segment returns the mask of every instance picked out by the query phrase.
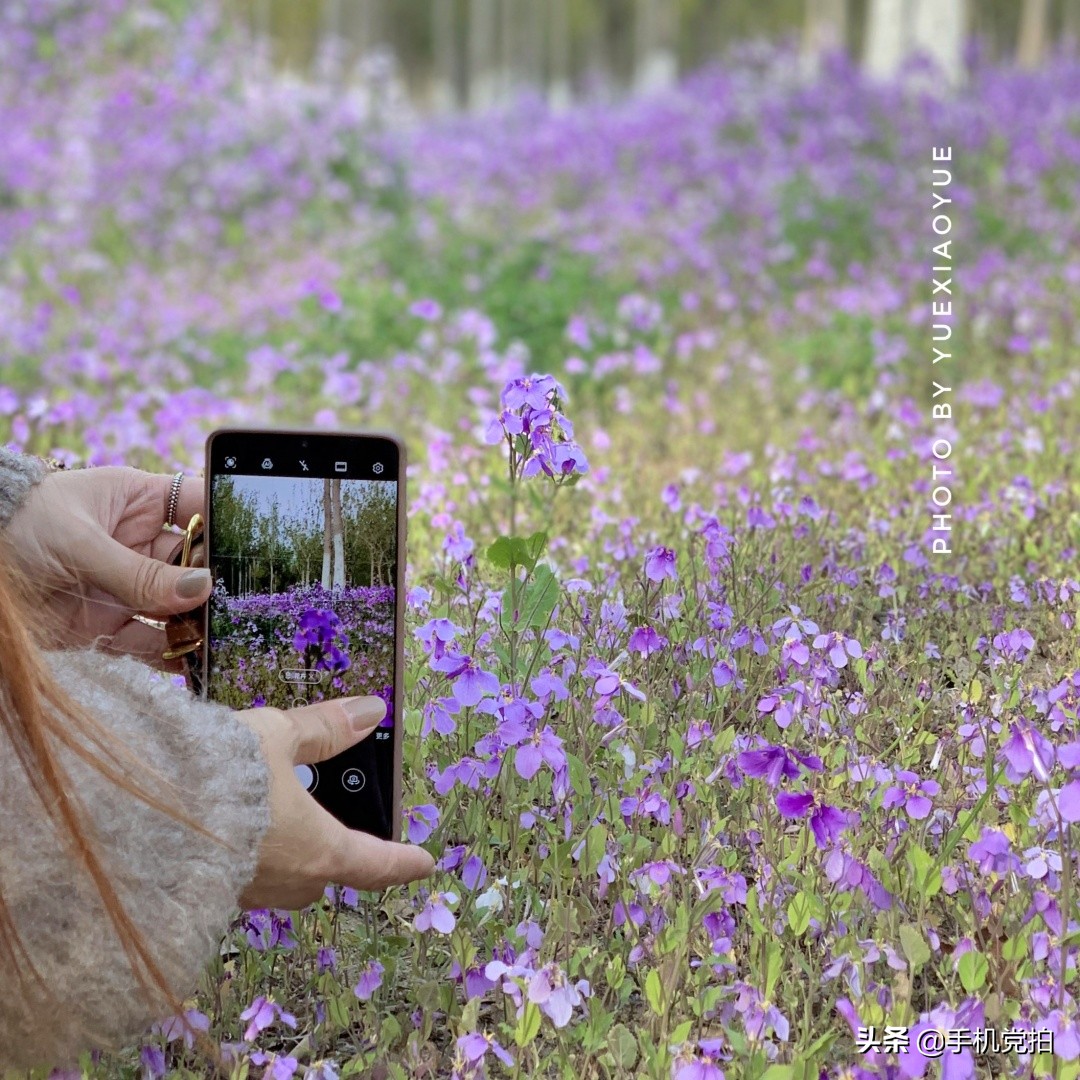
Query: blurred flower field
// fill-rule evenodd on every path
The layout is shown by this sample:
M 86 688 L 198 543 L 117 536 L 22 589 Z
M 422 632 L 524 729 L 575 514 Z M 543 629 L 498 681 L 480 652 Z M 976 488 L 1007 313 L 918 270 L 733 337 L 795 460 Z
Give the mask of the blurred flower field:
M 239 1077 L 674 1077 L 680 1080 L 1079 1075 L 1080 658 L 1077 650 L 1080 388 L 1080 62 L 1061 57 L 1036 74 L 975 65 L 970 86 L 951 100 L 911 85 L 873 86 L 839 63 L 805 86 L 789 53 L 750 46 L 669 96 L 556 114 L 526 100 L 509 115 L 422 122 L 364 98 L 258 76 L 205 4 L 160 16 L 126 0 L 0 7 L 0 438 L 20 448 L 96 464 L 198 470 L 206 434 L 223 423 L 397 429 L 410 447 L 405 833 L 442 857 L 434 879 L 378 898 L 335 890 L 317 910 L 250 913 L 237 921 L 184 1020 L 168 1019 L 128 1054 L 85 1059 L 87 1077 L 211 1076 L 191 1030 L 208 1030 Z M 954 360 L 931 364 L 931 147 L 953 146 Z M 951 441 L 951 554 L 932 552 L 934 439 Z M 917 1035 L 953 1029 L 1019 1031 L 1006 1053 L 957 1044 L 938 1060 L 916 1052 Z M 910 1026 L 911 1050 L 858 1049 L 858 1029 Z M 954 421 L 931 421 L 932 380 L 950 385 Z

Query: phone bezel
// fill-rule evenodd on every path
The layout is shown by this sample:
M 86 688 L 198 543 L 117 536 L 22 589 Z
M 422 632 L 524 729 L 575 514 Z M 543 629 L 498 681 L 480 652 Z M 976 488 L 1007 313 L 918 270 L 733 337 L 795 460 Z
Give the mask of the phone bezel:
M 403 725 L 405 574 L 407 559 L 406 475 L 407 469 L 406 447 L 402 439 L 394 433 L 382 431 L 314 430 L 295 428 L 246 426 L 217 428 L 206 439 L 204 475 L 205 480 L 204 515 L 204 565 L 211 565 L 211 495 L 214 475 L 211 470 L 213 444 L 218 437 L 271 436 L 294 436 L 328 444 L 347 439 L 359 442 L 375 439 L 387 441 L 395 445 L 398 455 L 395 590 L 395 668 L 393 714 L 393 803 L 391 811 L 391 841 L 400 842 L 402 826 L 402 786 L 404 729 Z M 201 650 L 202 698 L 208 701 L 209 673 L 209 602 L 203 606 L 203 639 L 206 646 Z

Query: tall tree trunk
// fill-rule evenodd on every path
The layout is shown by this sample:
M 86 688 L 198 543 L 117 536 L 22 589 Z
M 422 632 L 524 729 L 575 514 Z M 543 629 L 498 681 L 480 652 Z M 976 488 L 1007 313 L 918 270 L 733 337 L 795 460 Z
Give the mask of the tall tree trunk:
M 845 49 L 847 36 L 847 0 L 806 0 L 802 46 L 801 62 L 804 73 L 810 78 L 819 73 L 822 56 Z
M 668 0 L 635 0 L 635 89 L 639 94 L 667 90 L 677 82 L 677 57 L 675 47 L 677 35 L 677 8 Z
M 443 113 L 451 111 L 457 106 L 457 87 L 458 83 L 457 64 L 456 29 L 457 24 L 455 0 L 431 0 L 432 12 L 433 63 L 432 104 L 435 111 Z
M 320 76 L 335 84 L 339 82 L 343 69 L 343 39 L 342 0 L 324 0 L 317 36 L 315 54 Z
M 330 478 L 325 478 L 323 490 L 323 553 L 322 576 L 322 589 L 329 590 L 332 586 L 332 574 L 333 568 L 331 559 L 332 549 L 332 516 L 331 483 Z
M 1017 61 L 1020 66 L 1030 69 L 1038 67 L 1043 59 L 1047 43 L 1050 0 L 1023 0 L 1017 50 Z
M 947 82 L 954 87 L 960 85 L 965 77 L 963 51 L 967 22 L 967 0 L 916 0 L 913 23 L 912 46 L 915 51 L 929 55 Z
M 889 79 L 895 75 L 906 55 L 911 35 L 912 9 L 912 0 L 870 0 L 864 56 L 864 65 L 868 74 L 878 79 Z
M 264 68 L 269 65 L 274 53 L 273 46 L 271 18 L 271 0 L 255 0 L 253 7 L 253 40 L 254 44 L 253 55 L 257 68 Z
M 498 83 L 496 53 L 497 39 L 497 15 L 496 0 L 469 0 L 468 36 L 469 84 L 468 96 L 470 109 L 475 111 L 490 108 L 496 100 Z
M 570 30 L 568 14 L 568 0 L 548 0 L 547 52 L 548 58 L 548 99 L 550 107 L 555 110 L 566 109 L 572 102 L 570 67 Z
M 1063 4 L 1061 37 L 1064 41 L 1068 43 L 1070 48 L 1075 51 L 1080 40 L 1080 0 L 1064 0 Z
M 344 556 L 344 532 L 341 499 L 341 479 L 331 480 L 332 536 L 334 567 L 333 575 L 335 588 L 345 588 L 346 580 Z
M 520 40 L 523 33 L 524 19 L 524 10 L 522 0 L 499 0 L 499 39 L 498 87 L 497 94 L 500 103 L 506 103 L 514 98 L 521 89 L 523 76 L 520 65 L 522 48 Z

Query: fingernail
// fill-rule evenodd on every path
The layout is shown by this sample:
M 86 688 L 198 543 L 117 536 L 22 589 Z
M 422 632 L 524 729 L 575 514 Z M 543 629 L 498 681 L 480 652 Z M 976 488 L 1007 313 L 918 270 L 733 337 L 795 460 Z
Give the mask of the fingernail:
M 211 573 L 209 569 L 195 569 L 187 572 L 180 578 L 177 584 L 177 592 L 179 596 L 189 599 L 195 598 L 202 595 L 211 581 Z
M 342 699 L 341 703 L 355 731 L 360 731 L 368 729 L 381 721 L 385 717 L 386 706 L 381 698 L 370 696 L 360 696 L 346 699 Z

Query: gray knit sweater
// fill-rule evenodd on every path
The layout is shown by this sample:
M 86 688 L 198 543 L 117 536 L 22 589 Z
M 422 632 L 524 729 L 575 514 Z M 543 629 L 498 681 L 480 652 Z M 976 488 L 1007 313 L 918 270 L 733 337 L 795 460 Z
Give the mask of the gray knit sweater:
M 45 655 L 58 683 L 135 752 L 147 771 L 132 778 L 139 784 L 154 770 L 183 791 L 181 810 L 235 848 L 233 852 L 129 796 L 67 750 L 60 753 L 117 890 L 179 998 L 189 997 L 237 907 L 239 894 L 254 877 L 258 847 L 269 825 L 269 772 L 256 735 L 226 707 L 202 702 L 137 660 L 90 649 L 50 652 Z M 71 1064 L 83 1049 L 119 1047 L 132 1041 L 170 1010 L 145 1001 L 91 880 L 67 852 L 0 728 L 0 892 L 23 942 L 55 998 L 45 998 L 33 983 L 18 993 L 12 972 L 0 970 L 0 1068 Z M 0 529 L 5 525 L 46 471 L 39 461 L 0 449 Z

